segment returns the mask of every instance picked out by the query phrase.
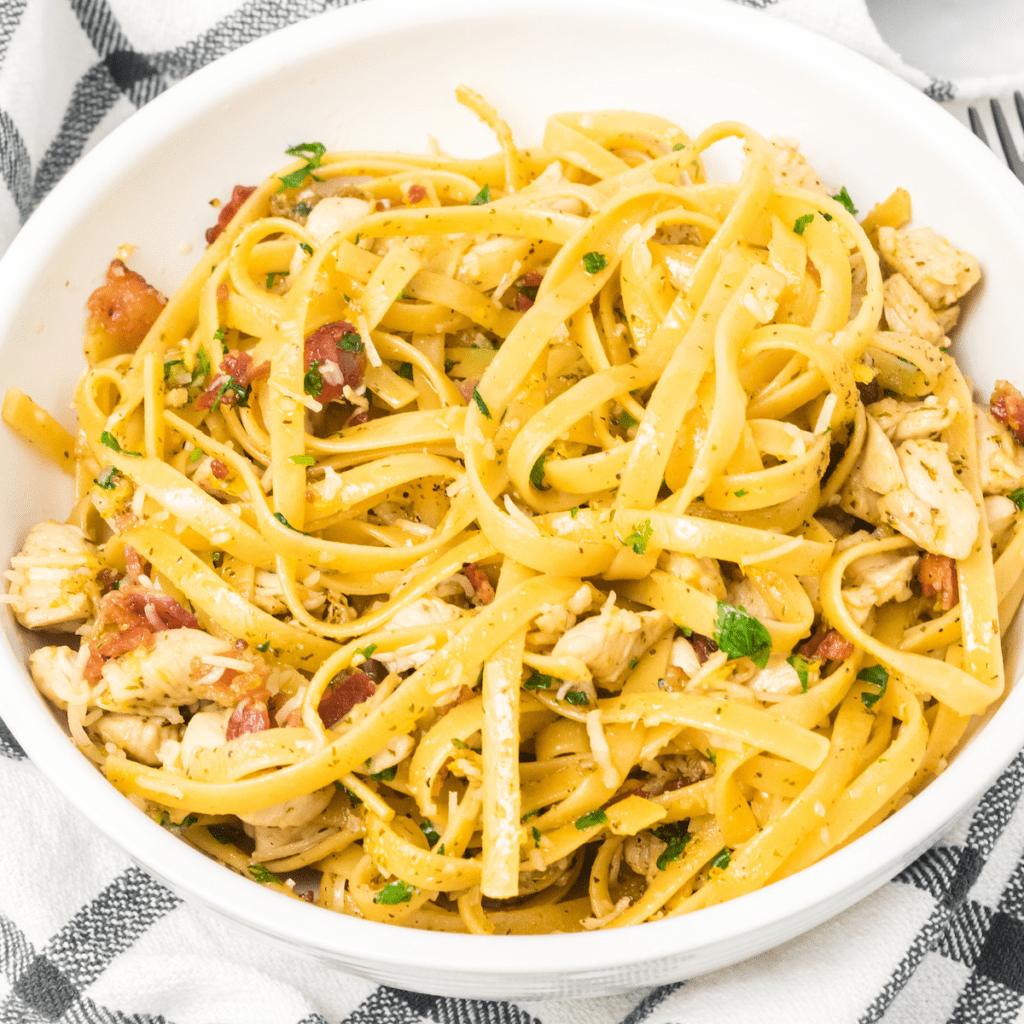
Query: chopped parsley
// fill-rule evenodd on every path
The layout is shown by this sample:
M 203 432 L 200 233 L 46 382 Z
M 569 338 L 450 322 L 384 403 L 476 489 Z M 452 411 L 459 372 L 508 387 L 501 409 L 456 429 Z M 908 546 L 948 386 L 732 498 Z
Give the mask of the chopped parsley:
M 290 457 L 290 461 L 297 465 L 312 466 L 315 464 L 315 459 L 312 455 L 306 454 L 297 454 Z
M 638 426 L 639 422 L 627 411 L 623 409 L 618 418 L 618 424 L 622 429 L 627 431 Z
M 669 864 L 679 859 L 683 853 L 691 837 L 688 831 L 688 821 L 670 823 L 652 830 L 654 835 L 663 842 L 668 843 L 667 847 L 658 857 L 656 863 L 658 869 L 664 871 Z
M 474 387 L 472 394 L 472 397 L 481 414 L 488 419 L 492 419 L 492 415 L 485 401 L 479 392 L 478 388 Z
M 771 636 L 763 624 L 741 606 L 735 607 L 719 600 L 713 638 L 730 659 L 748 656 L 760 670 L 766 667 L 771 650 Z
M 197 384 L 202 381 L 210 374 L 211 368 L 211 364 L 204 347 L 200 346 L 196 354 L 195 366 L 192 375 L 192 383 Z
M 676 143 L 673 147 L 673 151 L 679 151 L 683 149 L 684 149 L 684 144 L 680 143 Z
M 225 335 L 225 331 L 223 327 L 218 327 L 213 335 L 213 339 L 221 342 L 223 354 L 227 354 L 228 348 L 224 341 Z
M 387 782 L 393 781 L 395 779 L 397 772 L 397 766 L 394 765 L 375 773 L 370 772 L 370 777 L 376 781 Z
M 256 650 L 264 653 L 268 651 L 270 647 L 270 643 L 269 640 L 257 645 L 256 646 Z
M 634 670 L 639 662 L 638 658 L 635 657 L 630 659 L 629 664 L 629 669 Z
M 549 689 L 554 681 L 553 676 L 542 674 L 533 669 L 530 677 L 523 682 L 523 688 L 528 690 Z
M 446 358 L 444 362 L 444 373 L 449 374 L 455 365 L 455 361 L 450 359 Z
M 372 643 L 363 648 L 357 648 L 354 653 L 361 656 L 366 659 L 369 659 L 379 646 L 375 643 Z
M 98 478 L 94 478 L 94 483 L 102 489 L 111 490 L 117 488 L 116 478 L 120 476 L 119 471 L 114 467 L 108 467 Z
M 295 532 L 300 533 L 304 533 L 304 531 L 300 531 L 291 524 L 282 513 L 276 511 L 273 515 L 282 525 Z
M 431 849 L 438 843 L 440 836 L 433 824 L 427 819 L 423 819 L 419 824 L 420 829 L 424 834 Z
M 313 255 L 314 251 L 312 247 L 308 244 L 304 242 L 299 243 L 301 249 L 309 255 Z
M 399 377 L 411 381 L 413 380 L 413 367 L 410 361 L 401 363 L 396 372 Z
M 533 486 L 541 490 L 545 490 L 549 489 L 549 485 L 544 484 L 544 476 L 545 472 L 544 465 L 548 455 L 545 453 L 538 458 L 533 465 L 530 472 L 530 481 Z
M 201 460 L 204 455 L 204 451 L 198 447 L 194 447 L 189 455 L 188 461 L 193 464 Z
M 572 519 L 576 519 L 581 508 L 578 506 L 574 506 L 570 511 L 570 515 Z
M 1024 488 L 1018 488 L 1009 492 L 1008 496 L 1010 500 L 1014 502 L 1019 510 L 1024 510 Z
M 268 289 L 272 288 L 277 277 L 289 276 L 289 271 L 283 270 L 284 271 L 268 272 L 266 280 L 266 288 Z
M 833 219 L 831 215 L 823 211 L 817 211 L 827 223 Z
M 411 901 L 412 897 L 418 890 L 401 880 L 395 880 L 384 886 L 374 897 L 374 902 L 379 905 L 386 905 L 390 906 L 397 905 Z
M 746 489 L 740 489 L 734 492 L 736 497 L 741 498 L 745 496 L 749 493 Z
M 806 227 L 814 218 L 814 214 L 806 214 L 797 218 L 793 227 L 793 231 L 798 235 L 803 235 Z
M 584 254 L 582 260 L 586 273 L 590 275 L 594 275 L 605 269 L 608 265 L 608 260 L 602 253 L 594 251 Z
M 244 387 L 232 377 L 228 377 L 219 387 L 217 394 L 211 407 L 211 411 L 216 410 L 229 392 L 235 395 L 235 404 L 241 407 L 248 407 L 248 399 L 251 393 L 251 387 L 247 385 Z
M 475 196 L 469 201 L 469 205 L 483 205 L 489 203 L 491 200 L 489 184 L 485 184 Z
M 326 151 L 326 147 L 320 142 L 311 143 L 301 143 L 287 149 L 285 154 L 299 158 L 305 158 L 306 162 L 304 166 L 280 178 L 281 184 L 277 191 L 279 192 L 299 187 L 309 175 L 316 181 L 323 180 L 312 172 L 320 167 L 322 158 Z M 307 204 L 300 204 L 296 208 L 297 213 L 300 206 L 306 205 L 306 211 L 304 215 L 308 215 L 309 208 Z
M 571 705 L 578 706 L 589 705 L 589 699 L 585 692 L 577 690 L 570 690 L 564 695 L 564 700 Z
M 537 817 L 540 813 L 540 808 L 538 808 L 522 816 L 521 820 L 524 822 L 533 818 Z
M 453 737 L 451 743 L 459 749 L 464 750 L 470 749 L 467 743 L 458 737 Z
M 108 431 L 103 431 L 100 436 L 100 440 L 103 444 L 117 453 L 134 457 L 142 457 L 140 452 L 124 450 L 114 436 Z
M 219 551 L 215 551 L 211 553 L 211 562 L 214 568 L 219 568 L 223 561 L 223 552 Z
M 304 391 L 315 398 L 321 394 L 323 386 L 323 377 L 319 370 L 319 361 L 313 360 L 305 374 L 304 379 Z
M 312 209 L 310 205 L 304 201 L 300 201 L 294 208 L 294 212 L 300 216 L 307 218 Z
M 792 654 L 786 661 L 793 667 L 797 674 L 801 684 L 802 692 L 806 693 L 808 688 L 810 662 L 800 654 Z
M 685 625 L 678 626 L 686 639 L 693 636 L 693 630 Z
M 864 707 L 872 709 L 886 692 L 889 675 L 888 671 L 881 665 L 875 665 L 860 670 L 857 675 L 858 680 L 869 684 L 878 687 L 878 693 L 862 692 L 861 697 Z
M 731 859 L 731 854 L 728 847 L 723 847 L 721 851 L 710 861 L 709 868 L 714 869 L 724 870 L 729 866 Z
M 260 884 L 272 884 L 283 885 L 282 879 L 275 874 L 271 872 L 261 864 L 257 863 L 248 865 L 248 872 L 250 876 Z
M 541 831 L 535 826 L 531 826 L 531 832 L 534 843 L 534 848 L 539 848 L 540 844 L 541 837 Z
M 173 359 L 163 363 L 163 369 L 165 382 L 169 384 L 171 376 L 177 376 L 179 372 L 188 372 L 184 370 L 185 365 L 183 359 Z M 174 367 L 181 367 L 182 371 L 174 370 Z
M 845 184 L 838 193 L 831 197 L 845 207 L 850 214 L 856 216 L 858 212 L 849 194 Z
M 622 541 L 623 546 L 632 547 L 633 551 L 638 555 L 644 555 L 653 533 L 653 528 L 650 519 L 646 519 L 643 523 Z
M 711 765 L 717 766 L 717 756 L 710 748 L 706 748 L 706 753 L 708 760 L 713 764 Z
M 584 831 L 593 827 L 606 823 L 608 819 L 605 811 L 599 808 L 582 816 L 575 821 L 575 826 L 577 830 Z
M 344 334 L 337 346 L 345 351 L 356 353 L 363 351 L 364 347 L 359 334 L 354 332 Z

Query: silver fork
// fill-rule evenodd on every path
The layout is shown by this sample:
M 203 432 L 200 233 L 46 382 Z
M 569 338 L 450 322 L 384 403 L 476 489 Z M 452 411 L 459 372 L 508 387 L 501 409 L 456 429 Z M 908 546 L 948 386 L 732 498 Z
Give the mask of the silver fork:
M 1024 161 L 1017 151 L 1012 139 L 1007 121 L 1000 104 L 996 99 L 991 99 L 990 106 L 997 133 L 1009 168 L 1020 181 L 1024 184 Z M 974 106 L 968 106 L 968 115 L 971 129 L 978 138 L 988 146 L 989 143 L 980 116 Z M 1024 126 L 1024 95 L 1019 91 L 1015 91 L 1014 98 L 1017 114 L 1023 128 Z

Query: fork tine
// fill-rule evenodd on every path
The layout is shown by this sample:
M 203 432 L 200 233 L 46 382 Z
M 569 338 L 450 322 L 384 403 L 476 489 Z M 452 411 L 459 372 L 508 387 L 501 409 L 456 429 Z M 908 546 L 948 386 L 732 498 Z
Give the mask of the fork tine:
M 1019 90 L 1014 92 L 1014 99 L 1017 112 L 1022 127 L 1024 127 L 1024 96 Z
M 1009 128 L 1001 107 L 997 100 L 991 99 L 990 104 L 998 136 L 1010 169 L 1019 180 L 1024 182 L 1024 164 L 1014 145 Z
M 984 144 L 989 145 L 987 137 L 982 121 L 978 112 L 973 106 L 968 106 L 968 114 L 971 130 Z

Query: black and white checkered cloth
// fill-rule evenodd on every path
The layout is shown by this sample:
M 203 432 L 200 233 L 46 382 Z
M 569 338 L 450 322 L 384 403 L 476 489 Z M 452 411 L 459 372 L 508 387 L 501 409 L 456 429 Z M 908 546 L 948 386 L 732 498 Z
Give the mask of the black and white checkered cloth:
M 370 983 L 297 957 L 186 904 L 140 869 L 78 814 L 37 771 L 0 720 L 0 1024 L 254 1024 L 478 1024 L 673 1024 L 713 1018 L 717 1024 L 789 1024 L 794 1020 L 843 1024 L 1024 1024 L 1024 752 L 949 834 L 890 884 L 812 932 L 742 964 L 688 982 L 601 999 L 519 1005 L 419 995 Z M 34 207 L 88 147 L 172 83 L 248 40 L 352 0 L 22 0 L 0 0 L 0 197 L 0 251 Z M 738 0 L 817 29 L 858 48 L 941 100 L 980 92 L 976 81 L 965 89 L 909 69 L 880 39 L 861 0 Z

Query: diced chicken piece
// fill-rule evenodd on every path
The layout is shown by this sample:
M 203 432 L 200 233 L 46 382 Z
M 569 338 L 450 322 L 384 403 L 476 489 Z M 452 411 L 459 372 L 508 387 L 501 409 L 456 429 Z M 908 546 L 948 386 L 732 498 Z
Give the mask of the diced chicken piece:
M 201 711 L 194 714 L 188 723 L 181 738 L 181 747 L 180 754 L 182 765 L 186 773 L 190 773 L 200 755 L 204 752 L 216 750 L 226 742 L 226 732 L 234 709 L 225 709 Z
M 103 743 L 110 743 L 122 750 L 131 758 L 148 765 L 157 766 L 164 763 L 165 757 L 160 757 L 167 744 L 177 744 L 178 732 L 176 727 L 163 723 L 157 719 L 128 714 L 111 713 L 103 715 L 94 726 L 96 732 Z
M 677 637 L 673 642 L 670 664 L 680 669 L 687 678 L 691 678 L 699 672 L 702 663 L 690 641 L 684 637 Z
M 628 865 L 635 873 L 652 881 L 657 878 L 661 872 L 657 865 L 657 861 L 660 856 L 667 848 L 668 844 L 649 831 L 643 831 L 636 835 L 627 837 L 623 845 L 623 857 Z
M 1002 494 L 1024 485 L 1024 449 L 1016 444 L 1009 429 L 996 421 L 988 409 L 975 404 L 975 420 L 982 491 L 986 494 Z
M 450 621 L 459 616 L 459 609 L 436 598 L 420 598 L 395 614 L 388 623 L 389 628 L 395 630 Z M 390 672 L 400 673 L 413 669 L 418 669 L 428 662 L 434 653 L 433 645 L 428 637 L 426 641 L 400 647 L 395 652 L 375 653 L 374 659 L 386 665 Z
M 864 256 L 858 249 L 849 255 L 851 278 L 850 320 L 856 316 L 866 295 L 867 289 L 867 274 Z
M 945 335 L 940 323 L 926 301 L 901 274 L 896 273 L 889 277 L 883 284 L 883 307 L 886 324 L 892 330 L 909 334 L 941 346 Z
M 972 497 L 957 478 L 949 461 L 945 443 L 926 441 L 904 441 L 896 451 L 906 480 L 906 487 L 885 494 L 878 502 L 879 513 L 895 528 L 928 551 L 958 559 L 967 558 L 976 539 L 981 515 Z
M 800 693 L 803 688 L 799 675 L 783 654 L 775 653 L 770 656 L 767 664 L 749 684 L 753 690 L 776 695 L 787 695 Z
M 72 682 L 78 653 L 66 646 L 48 646 L 36 650 L 31 653 L 29 661 L 32 678 L 39 691 L 52 703 L 61 710 L 67 710 L 68 697 L 72 694 Z
M 885 398 L 871 405 L 868 411 L 877 421 L 889 439 L 896 443 L 913 439 L 934 438 L 951 424 L 959 411 L 959 406 L 955 398 L 943 404 L 933 394 L 920 401 L 902 401 L 892 398 Z
M 936 309 L 952 305 L 980 281 L 980 267 L 974 255 L 956 249 L 931 229 L 926 227 L 903 231 L 883 226 L 878 229 L 879 250 L 887 263 L 906 278 L 931 307 Z
M 1017 505 L 1008 497 L 1000 495 L 989 495 L 984 499 L 985 511 L 993 544 L 999 545 L 1004 538 L 1004 534 L 1014 522 L 1019 511 Z
M 283 588 L 277 573 L 259 569 L 255 572 L 255 592 L 253 603 L 271 615 L 285 614 L 289 610 L 283 598 Z M 327 593 L 321 588 L 308 588 L 300 583 L 295 584 L 302 605 L 308 612 L 320 609 L 327 599 Z
M 319 244 L 323 244 L 330 237 L 373 211 L 370 204 L 364 200 L 352 197 L 327 197 L 316 204 L 308 215 L 305 226 L 307 230 Z
M 11 559 L 11 569 L 4 574 L 9 581 L 8 598 L 19 622 L 28 628 L 73 632 L 92 614 L 91 596 L 99 596 L 94 580 L 99 567 L 95 548 L 77 527 L 47 520 L 31 529 L 20 552 Z
M 237 815 L 242 821 L 254 826 L 295 827 L 307 824 L 324 812 L 334 795 L 335 789 L 333 784 L 308 794 L 303 794 L 289 800 L 261 809 Z
M 663 552 L 659 557 L 659 566 L 696 589 L 718 599 L 724 599 L 726 595 L 726 588 L 718 561 L 709 557 L 697 557 L 671 552 Z
M 873 607 L 879 607 L 891 601 L 901 602 L 909 599 L 914 595 L 909 585 L 914 576 L 914 571 L 918 561 L 918 554 L 902 555 L 898 552 L 885 552 L 865 556 L 853 562 L 846 571 L 846 579 L 851 586 L 843 589 L 842 594 L 853 618 L 859 625 L 863 625 Z
M 750 614 L 762 622 L 767 622 L 775 620 L 775 616 L 766 600 L 748 578 L 744 577 L 740 580 L 730 583 L 727 589 L 728 602 L 735 607 L 742 607 Z
M 609 684 L 618 680 L 627 670 L 631 660 L 639 657 L 663 634 L 670 624 L 667 616 L 657 611 L 646 611 L 638 614 L 615 607 L 613 593 L 600 613 L 576 625 L 560 638 L 552 651 L 552 657 L 571 656 L 583 660 L 599 683 Z
M 970 494 L 958 480 L 949 461 L 945 443 L 928 440 L 906 440 L 895 449 L 877 421 L 868 415 L 868 435 L 864 450 L 842 493 L 842 507 L 853 514 L 876 524 L 888 524 L 928 551 L 956 558 L 965 558 L 975 542 L 981 515 Z
M 230 641 L 219 639 L 197 629 L 181 628 L 153 633 L 151 650 L 141 647 L 104 662 L 101 679 L 108 687 L 108 695 L 100 698 L 102 706 L 118 710 L 126 710 L 142 705 L 164 706 L 191 703 L 200 696 L 213 696 L 217 693 L 215 685 L 228 669 L 218 663 L 205 661 L 208 657 L 226 659 L 243 664 Z M 237 695 L 225 692 L 224 703 L 236 703 Z
M 825 196 L 831 195 L 820 178 L 806 159 L 798 150 L 798 142 L 792 139 L 777 137 L 772 137 L 770 143 L 775 162 L 775 177 L 778 184 L 799 188 Z

